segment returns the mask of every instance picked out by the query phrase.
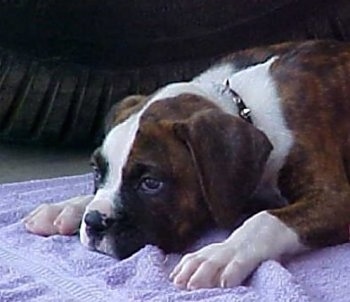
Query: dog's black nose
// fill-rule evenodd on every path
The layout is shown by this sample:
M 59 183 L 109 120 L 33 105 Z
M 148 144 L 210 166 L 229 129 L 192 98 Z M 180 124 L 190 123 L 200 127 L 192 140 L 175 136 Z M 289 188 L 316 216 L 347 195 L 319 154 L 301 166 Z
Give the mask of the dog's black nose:
M 85 216 L 84 221 L 88 229 L 89 227 L 90 231 L 92 231 L 98 233 L 102 232 L 108 229 L 111 225 L 112 220 L 108 218 L 107 218 L 105 214 L 101 214 L 99 211 L 95 210 L 94 211 L 88 212 Z

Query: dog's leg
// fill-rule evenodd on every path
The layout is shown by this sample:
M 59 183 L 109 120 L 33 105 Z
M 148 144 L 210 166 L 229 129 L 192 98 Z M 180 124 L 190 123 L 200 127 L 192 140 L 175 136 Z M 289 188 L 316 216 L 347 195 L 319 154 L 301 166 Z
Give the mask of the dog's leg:
M 297 252 L 304 248 L 300 242 L 298 236 L 295 231 L 267 211 L 263 211 L 253 216 L 249 219 L 240 227 L 234 231 L 228 239 L 223 242 L 209 245 L 194 253 L 186 255 L 175 268 L 170 276 L 178 287 L 182 288 L 186 288 L 190 290 L 205 287 L 231 287 L 241 284 L 248 275 L 263 261 L 269 259 L 277 259 L 282 254 L 289 252 Z
M 281 256 L 297 253 L 311 247 L 319 247 L 346 242 L 348 238 L 348 230 L 347 225 L 350 215 L 350 191 L 344 186 L 331 192 L 328 185 L 326 189 L 316 190 L 308 194 L 293 204 L 281 209 L 260 212 L 249 219 L 240 227 L 224 242 L 210 245 L 194 253 L 186 255 L 175 268 L 170 276 L 176 285 L 182 288 L 193 289 L 207 287 L 230 287 L 238 285 L 263 261 L 270 259 L 278 260 Z
M 71 235 L 77 233 L 86 207 L 91 201 L 93 199 L 93 195 L 86 195 L 73 198 L 59 203 L 51 204 L 43 204 L 30 213 L 22 220 L 27 230 L 32 233 L 45 236 L 54 235 L 54 234 Z

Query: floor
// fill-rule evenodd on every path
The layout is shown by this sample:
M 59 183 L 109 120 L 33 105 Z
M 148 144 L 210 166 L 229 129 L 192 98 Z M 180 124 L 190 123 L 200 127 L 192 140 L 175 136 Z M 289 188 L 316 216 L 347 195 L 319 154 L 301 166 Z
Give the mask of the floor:
M 0 183 L 5 183 L 22 181 L 36 179 L 50 178 L 62 176 L 82 174 L 90 171 L 89 160 L 90 154 L 92 150 L 78 150 L 66 149 L 44 148 L 26 146 L 8 145 L 0 144 Z

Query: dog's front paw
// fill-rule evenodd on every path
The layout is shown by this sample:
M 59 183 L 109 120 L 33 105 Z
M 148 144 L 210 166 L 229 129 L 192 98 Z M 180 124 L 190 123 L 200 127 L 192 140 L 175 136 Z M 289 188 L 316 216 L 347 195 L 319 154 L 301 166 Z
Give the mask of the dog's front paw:
M 194 253 L 186 255 L 175 268 L 172 273 L 171 277 L 176 285 L 182 288 L 192 289 L 210 287 L 232 287 L 241 284 L 256 267 L 263 261 L 270 259 L 276 259 L 285 254 L 293 254 L 305 250 L 305 247 L 300 243 L 298 235 L 293 229 L 291 229 L 276 217 L 264 211 L 251 217 L 241 226 L 232 233 L 229 238 L 222 243 L 218 243 L 210 245 Z
M 255 259 L 250 257 L 247 257 L 229 241 L 212 244 L 194 253 L 185 255 L 173 271 L 170 276 L 176 286 L 191 290 L 200 288 L 223 287 L 232 287 L 241 284 L 260 262 Z
M 32 233 L 44 236 L 55 235 L 53 234 L 71 235 L 77 232 L 85 209 L 87 204 L 92 200 L 92 196 L 80 196 L 60 203 L 50 204 L 43 204 L 30 213 L 24 218 L 22 220 L 27 230 Z

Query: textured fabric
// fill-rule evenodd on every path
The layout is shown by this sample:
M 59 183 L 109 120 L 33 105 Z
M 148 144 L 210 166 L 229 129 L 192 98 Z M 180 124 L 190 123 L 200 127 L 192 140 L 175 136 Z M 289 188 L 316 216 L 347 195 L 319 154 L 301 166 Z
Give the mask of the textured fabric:
M 45 238 L 27 233 L 19 220 L 34 207 L 43 202 L 54 202 L 80 194 L 91 192 L 91 175 L 85 175 L 56 179 L 0 185 L 0 301 L 94 301 L 245 301 L 249 302 L 260 301 L 293 301 L 297 302 L 310 301 L 349 301 L 350 293 L 349 279 L 350 275 L 350 243 L 317 251 L 297 257 L 282 265 L 274 261 L 264 262 L 244 285 L 230 289 L 203 289 L 191 292 L 178 290 L 168 281 L 168 275 L 171 269 L 179 259 L 180 255 L 165 255 L 155 246 L 147 246 L 126 260 L 120 261 L 85 249 L 79 242 L 78 237 L 54 236 Z M 213 230 L 196 243 L 194 248 L 223 238 L 228 234 Z

